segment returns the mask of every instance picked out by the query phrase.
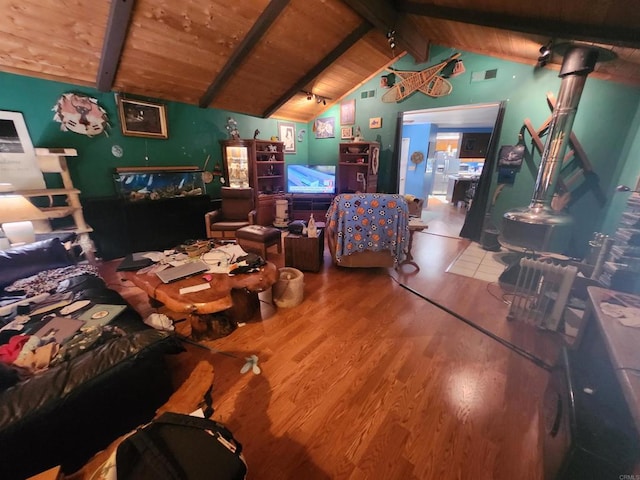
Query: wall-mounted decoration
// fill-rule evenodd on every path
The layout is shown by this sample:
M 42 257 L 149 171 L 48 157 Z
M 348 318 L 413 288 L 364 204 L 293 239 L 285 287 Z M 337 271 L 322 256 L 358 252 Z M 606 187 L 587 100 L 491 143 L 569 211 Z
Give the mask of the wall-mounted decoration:
M 234 139 L 235 140 L 240 139 L 240 133 L 239 135 L 238 125 L 237 121 L 233 118 L 232 117 L 228 117 L 227 119 L 227 123 L 225 127 L 225 129 L 226 129 L 230 139 Z
M 317 139 L 328 138 L 335 138 L 335 119 L 332 117 L 317 118 L 314 126 L 315 136 Z
M 350 100 L 341 102 L 340 107 L 340 125 L 351 125 L 355 124 L 355 100 Z
M 498 167 L 508 167 L 515 170 L 520 170 L 523 162 L 525 146 L 520 144 L 516 145 L 506 145 L 501 147 L 499 152 L 498 161 Z
M 349 127 L 342 127 L 341 130 L 341 139 L 351 139 L 353 136 L 353 127 L 351 126 L 347 126 Z
M 61 124 L 60 130 L 65 131 L 70 131 L 91 137 L 102 133 L 106 133 L 105 128 L 108 127 L 108 118 L 105 110 L 99 106 L 96 99 L 88 97 L 84 95 L 72 93 L 64 93 L 58 100 L 52 109 L 55 113 L 53 119 Z
M 0 181 L 4 183 L 11 183 L 14 189 L 42 189 L 46 187 L 43 175 L 38 165 L 34 150 L 22 113 L 18 112 L 0 111 Z
M 168 132 L 165 105 L 143 101 L 123 98 L 118 95 L 118 105 L 121 124 L 122 135 L 131 136 L 168 139 Z
M 284 142 L 284 146 L 283 150 L 285 154 L 289 154 L 296 153 L 296 141 L 295 143 L 296 133 L 295 124 L 287 122 L 278 122 L 278 126 L 279 138 Z
M 374 117 L 369 119 L 369 128 L 372 129 L 378 129 L 382 127 L 382 117 Z
M 364 99 L 371 98 L 375 97 L 376 93 L 376 91 L 374 90 L 366 90 L 361 92 L 361 97 L 359 98 Z
M 447 66 L 453 62 L 458 62 L 459 52 L 440 63 L 427 68 L 421 71 L 406 71 L 392 70 L 396 77 L 400 80 L 382 96 L 382 101 L 388 103 L 399 102 L 416 91 L 420 91 L 431 97 L 440 97 L 448 95 L 452 92 L 453 88 L 449 81 L 444 78 L 441 73 Z
M 305 134 L 306 134 L 306 129 L 300 129 L 298 133 L 298 142 L 302 142 Z
M 410 158 L 412 163 L 416 164 L 416 165 L 421 163 L 424 159 L 424 155 L 423 153 L 419 151 L 414 151 L 416 152 L 413 152 Z

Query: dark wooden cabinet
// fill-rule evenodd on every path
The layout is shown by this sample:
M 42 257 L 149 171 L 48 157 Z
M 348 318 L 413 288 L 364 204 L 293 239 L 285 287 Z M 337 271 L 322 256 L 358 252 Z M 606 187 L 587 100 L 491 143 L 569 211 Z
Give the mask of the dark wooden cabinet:
M 226 181 L 229 186 L 245 187 L 249 186 L 254 189 L 256 214 L 256 223 L 263 225 L 272 225 L 275 218 L 275 200 L 282 197 L 285 191 L 285 176 L 284 143 L 275 141 L 260 140 L 239 139 L 221 141 Z
M 337 176 L 337 193 L 343 193 L 364 192 L 373 193 L 377 192 L 377 187 L 380 145 L 376 142 L 350 142 L 350 143 L 339 143 L 339 162 Z
M 311 237 L 289 234 L 284 238 L 285 256 L 285 266 L 296 268 L 305 271 L 319 272 L 323 262 L 324 250 L 324 228 L 318 228 L 318 237 Z
M 491 133 L 464 133 L 462 136 L 459 155 L 460 158 L 485 158 L 486 156 L 491 136 Z
M 289 207 L 290 215 L 292 220 L 308 220 L 312 213 L 316 222 L 324 222 L 326 217 L 326 213 L 331 205 L 334 195 L 330 194 L 291 194 L 287 196 L 289 203 Z

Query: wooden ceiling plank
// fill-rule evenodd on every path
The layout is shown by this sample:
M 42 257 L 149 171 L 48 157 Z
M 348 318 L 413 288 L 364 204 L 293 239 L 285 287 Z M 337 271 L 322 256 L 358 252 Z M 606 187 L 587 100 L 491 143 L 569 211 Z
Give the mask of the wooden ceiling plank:
M 390 30 L 395 30 L 396 38 L 400 48 L 407 50 L 418 63 L 422 63 L 428 61 L 429 48 L 429 40 L 425 38 L 420 30 L 418 30 L 410 19 L 403 18 L 387 0 L 344 0 L 344 2 L 365 19 L 386 34 Z
M 263 113 L 263 117 L 267 118 L 299 92 L 302 88 L 310 82 L 327 68 L 349 49 L 373 27 L 368 21 L 364 21 L 354 30 L 334 49 L 317 64 L 313 67 L 290 88 L 273 104 Z
M 206 108 L 209 106 L 220 89 L 236 69 L 249 54 L 289 2 L 289 0 L 271 0 L 270 2 L 251 29 L 230 57 L 225 65 L 201 98 L 199 104 L 200 108 Z
M 635 48 L 640 48 L 640 41 L 637 28 L 632 28 L 621 26 L 609 26 L 569 22 L 545 18 L 534 18 L 530 16 L 520 16 L 511 14 L 444 6 L 428 3 L 421 3 L 414 1 L 400 1 L 397 8 L 402 13 L 435 18 L 488 27 L 547 36 L 553 38 L 572 38 L 576 40 L 627 46 Z
M 122 51 L 129 27 L 135 0 L 113 0 L 111 4 L 97 76 L 96 81 L 97 89 L 102 92 L 107 92 L 111 90 L 117 71 Z

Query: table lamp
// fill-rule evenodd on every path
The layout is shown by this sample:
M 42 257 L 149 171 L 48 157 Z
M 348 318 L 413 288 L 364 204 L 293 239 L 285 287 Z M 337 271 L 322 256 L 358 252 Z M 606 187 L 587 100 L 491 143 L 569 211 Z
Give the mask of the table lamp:
M 15 193 L 12 184 L 1 183 L 0 186 L 0 223 L 6 237 L 11 245 L 16 244 L 31 243 L 35 241 L 35 233 L 31 220 L 36 220 L 47 219 L 46 215 L 23 196 Z

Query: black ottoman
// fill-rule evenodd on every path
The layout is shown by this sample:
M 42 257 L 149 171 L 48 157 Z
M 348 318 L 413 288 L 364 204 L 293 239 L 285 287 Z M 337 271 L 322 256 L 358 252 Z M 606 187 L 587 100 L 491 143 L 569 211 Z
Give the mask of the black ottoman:
M 267 257 L 267 250 L 270 246 L 277 245 L 278 253 L 282 253 L 281 232 L 278 228 L 258 225 L 250 225 L 241 228 L 236 231 L 236 236 L 237 242 L 244 250 L 254 252 L 260 254 L 266 261 Z

